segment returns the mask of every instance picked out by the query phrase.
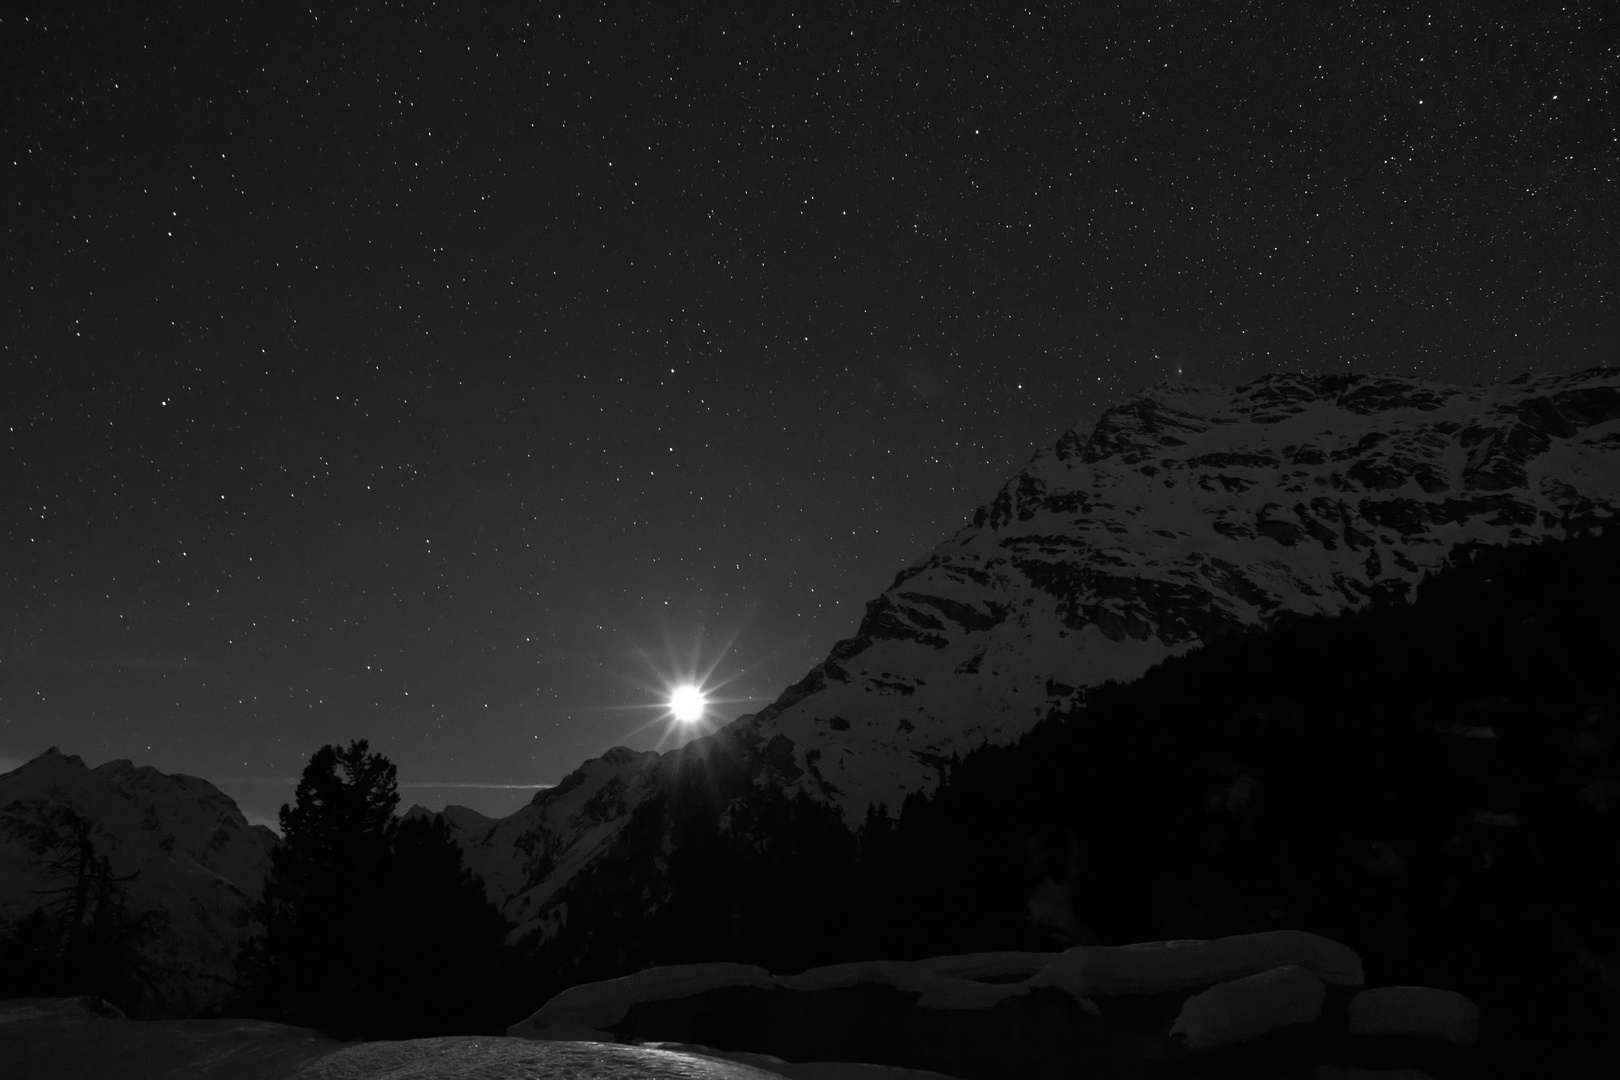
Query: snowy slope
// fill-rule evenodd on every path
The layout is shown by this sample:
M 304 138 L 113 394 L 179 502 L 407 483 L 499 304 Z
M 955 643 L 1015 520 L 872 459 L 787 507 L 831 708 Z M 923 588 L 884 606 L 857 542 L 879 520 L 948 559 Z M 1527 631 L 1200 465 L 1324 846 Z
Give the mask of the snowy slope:
M 78 756 L 64 756 L 54 748 L 0 778 L 0 823 L 10 828 L 0 828 L 0 923 L 20 919 L 42 903 L 41 892 L 61 885 L 22 841 L 27 830 L 54 807 L 67 807 L 94 823 L 96 852 L 107 857 L 115 875 L 139 874 L 124 886 L 132 912 L 163 911 L 168 917 L 167 929 L 144 950 L 157 979 L 151 999 L 143 1003 L 153 1016 L 179 1017 L 225 1001 L 234 969 L 234 958 L 246 933 L 249 909 L 262 890 L 276 836 L 261 826 L 250 826 L 233 801 L 206 781 L 117 760 L 90 770 Z
M 530 804 L 504 819 L 492 819 L 464 807 L 450 806 L 443 813 L 455 839 L 462 845 L 468 866 L 483 877 L 488 894 L 526 932 L 543 925 L 548 932 L 565 913 L 547 908 L 554 894 L 610 842 L 633 807 L 648 793 L 661 757 L 655 752 L 638 752 L 620 747 L 583 763 L 554 787 L 538 792 Z M 428 813 L 420 807 L 412 807 L 406 817 Z
M 879 800 L 895 809 L 906 792 L 935 785 L 938 761 L 985 741 L 1007 742 L 1088 686 L 1129 678 L 1215 634 L 1265 623 L 1283 612 L 1328 613 L 1362 605 L 1376 596 L 1406 600 L 1417 581 L 1461 542 L 1513 544 L 1612 519 L 1620 508 L 1620 371 L 1607 370 L 1464 388 L 1383 376 L 1271 376 L 1238 388 L 1175 384 L 1158 387 L 1072 431 L 1038 454 L 962 529 L 870 603 L 856 637 L 837 644 L 823 663 L 758 715 L 740 718 L 731 734 L 758 747 L 776 782 L 836 802 L 853 821 Z
M 609 839 L 635 805 L 686 760 L 724 746 L 757 762 L 758 781 L 834 803 L 855 823 L 872 803 L 896 810 L 907 792 L 934 788 L 944 761 L 985 741 L 1007 742 L 1102 681 L 1134 679 L 1155 663 L 1221 633 L 1264 624 L 1284 612 L 1333 613 L 1383 598 L 1400 600 L 1459 543 L 1515 544 L 1614 519 L 1620 511 L 1620 370 L 1606 369 L 1463 388 L 1391 376 L 1270 376 L 1236 388 L 1177 383 L 1157 387 L 1067 432 L 1038 454 L 965 526 L 871 602 L 857 633 L 769 706 L 658 760 L 617 749 L 467 844 L 469 860 L 524 932 L 557 925 L 547 900 Z M 611 780 L 613 797 L 584 806 Z

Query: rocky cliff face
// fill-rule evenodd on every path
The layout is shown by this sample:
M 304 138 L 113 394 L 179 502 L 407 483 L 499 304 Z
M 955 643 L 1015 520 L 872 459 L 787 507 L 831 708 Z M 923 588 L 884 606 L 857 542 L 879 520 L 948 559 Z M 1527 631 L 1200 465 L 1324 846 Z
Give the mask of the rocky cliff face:
M 63 885 L 25 839 L 64 807 L 92 823 L 92 843 L 116 876 L 137 875 L 123 885 L 132 915 L 158 911 L 165 915 L 160 932 L 141 950 L 153 979 L 139 1011 L 153 1018 L 183 1017 L 224 1002 L 229 995 L 235 956 L 249 928 L 249 910 L 261 892 L 277 837 L 263 826 L 250 826 L 232 799 L 206 781 L 117 760 L 90 770 L 78 756 L 64 756 L 54 748 L 0 778 L 0 906 L 0 924 L 17 921 L 49 899 L 42 892 Z
M 1399 601 L 1459 543 L 1511 544 L 1613 520 L 1620 514 L 1620 370 L 1607 369 L 1464 388 L 1388 376 L 1270 376 L 1236 388 L 1175 384 L 1160 386 L 1064 434 L 1030 461 L 971 521 L 871 602 L 857 633 L 766 708 L 662 758 L 616 750 L 586 765 L 532 806 L 466 840 L 469 859 L 523 930 L 547 932 L 566 914 L 551 904 L 567 880 L 604 847 L 635 805 L 689 758 L 719 751 L 746 758 L 760 782 L 832 802 L 856 823 L 872 803 L 896 809 L 907 792 L 932 789 L 944 761 L 985 741 L 1007 742 L 1102 681 L 1132 679 L 1160 660 L 1224 633 L 1265 624 L 1283 613 L 1331 613 L 1379 601 Z
M 894 808 L 906 792 L 934 785 L 939 761 L 985 741 L 1006 742 L 1092 684 L 1137 677 L 1154 663 L 1217 635 L 1266 623 L 1281 613 L 1330 613 L 1380 600 L 1399 601 L 1459 543 L 1514 544 L 1614 519 L 1620 508 L 1620 370 L 1600 370 L 1466 388 L 1391 377 L 1278 375 L 1235 388 L 1175 384 L 1158 387 L 1067 433 L 1032 459 L 966 526 L 869 604 L 858 632 L 768 708 L 736 722 L 730 736 L 756 747 L 773 781 L 837 803 L 853 821 L 878 800 Z

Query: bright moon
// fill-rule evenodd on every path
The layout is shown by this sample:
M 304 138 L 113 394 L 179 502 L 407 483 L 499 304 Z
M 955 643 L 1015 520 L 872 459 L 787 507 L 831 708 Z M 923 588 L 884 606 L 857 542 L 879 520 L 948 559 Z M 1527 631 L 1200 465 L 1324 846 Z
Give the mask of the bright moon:
M 697 686 L 685 685 L 675 688 L 670 699 L 670 709 L 676 719 L 682 722 L 690 723 L 702 718 L 707 702 L 701 690 Z

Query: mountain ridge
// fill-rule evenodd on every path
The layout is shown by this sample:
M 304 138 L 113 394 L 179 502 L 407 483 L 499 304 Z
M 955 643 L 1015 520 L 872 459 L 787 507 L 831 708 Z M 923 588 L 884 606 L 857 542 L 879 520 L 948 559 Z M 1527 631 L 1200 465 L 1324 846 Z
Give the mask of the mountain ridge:
M 1284 613 L 1315 614 L 1407 600 L 1418 581 L 1460 543 L 1520 543 L 1617 519 L 1620 503 L 1620 369 L 1609 368 L 1462 387 L 1396 376 L 1277 374 L 1232 388 L 1181 382 L 1160 385 L 1065 432 L 1041 450 L 958 530 L 871 601 L 856 633 L 764 708 L 658 758 L 618 748 L 581 766 L 553 792 L 555 808 L 587 786 L 594 803 L 543 820 L 524 807 L 527 827 L 510 831 L 530 847 L 569 853 L 549 866 L 527 854 L 522 875 L 496 835 L 467 845 L 468 862 L 491 882 L 526 884 L 504 902 L 523 932 L 548 936 L 566 916 L 547 907 L 629 813 L 691 760 L 720 752 L 749 759 L 760 783 L 834 804 L 854 824 L 876 803 L 895 811 L 908 792 L 933 790 L 947 761 L 982 742 L 1007 743 L 1050 712 L 1082 703 L 1087 687 L 1138 677 L 1155 663 L 1227 633 L 1267 624 Z M 578 832 L 558 828 L 577 813 Z
M 78 755 L 64 755 L 55 746 L 0 778 L 0 915 L 7 923 L 21 919 L 40 904 L 57 882 L 37 855 L 30 854 L 27 838 L 52 829 L 56 815 L 65 808 L 89 821 L 97 855 L 106 857 L 115 876 L 136 875 L 123 886 L 132 913 L 166 913 L 165 925 L 139 951 L 149 977 L 137 1009 L 143 1015 L 166 1018 L 190 1015 L 226 1002 L 232 997 L 236 955 L 249 929 L 249 910 L 261 891 L 271 851 L 280 841 L 270 829 L 250 824 L 232 799 L 206 780 L 116 759 L 90 769 Z
M 1156 663 L 1236 631 L 1269 625 L 1287 614 L 1329 613 L 1402 600 L 1458 543 L 1520 544 L 1620 518 L 1620 369 L 1594 370 L 1459 387 L 1395 376 L 1274 374 L 1233 389 L 1186 383 L 1163 384 L 1069 430 L 1041 450 L 961 527 L 869 603 L 858 630 L 764 708 L 667 754 L 616 747 L 582 763 L 515 813 L 498 820 L 458 806 L 438 812 L 520 937 L 546 941 L 568 921 L 573 881 L 608 854 L 637 808 L 668 790 L 688 762 L 722 756 L 756 783 L 835 807 L 854 824 L 876 803 L 895 813 L 908 793 L 933 791 L 950 759 L 986 742 L 1005 745 L 1054 712 L 1071 710 L 1101 683 L 1134 679 Z M 0 809 L 8 781 L 49 757 L 52 768 L 77 769 L 108 790 L 155 785 L 162 774 L 121 760 L 90 770 L 57 751 L 0 778 Z M 245 851 L 257 845 L 267 867 L 273 832 L 239 828 Z M 234 877 L 222 880 L 242 913 L 249 888 Z M 195 778 L 171 777 L 175 791 L 188 792 Z M 217 960 L 225 942 L 212 930 L 210 955 Z

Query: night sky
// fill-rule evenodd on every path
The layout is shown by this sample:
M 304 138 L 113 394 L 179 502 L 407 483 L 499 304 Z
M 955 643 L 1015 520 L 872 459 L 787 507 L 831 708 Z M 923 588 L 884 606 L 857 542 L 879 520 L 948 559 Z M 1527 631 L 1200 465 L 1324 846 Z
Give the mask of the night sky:
M 857 627 L 863 603 L 958 526 L 1039 446 L 1122 398 L 1168 378 L 1234 383 L 1282 369 L 1402 372 L 1462 383 L 1617 362 L 1617 28 L 1596 4 L 1029 3 L 983 2 L 349 4 L 45 2 L 7 5 L 0 43 L 0 769 L 57 745 L 94 765 L 116 757 L 210 778 L 265 821 L 318 745 L 364 737 L 400 765 L 404 801 L 505 813 L 610 745 L 669 746 L 686 737 L 660 719 L 666 682 L 712 669 L 717 721 L 760 707 Z

